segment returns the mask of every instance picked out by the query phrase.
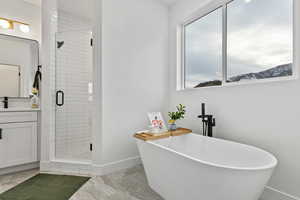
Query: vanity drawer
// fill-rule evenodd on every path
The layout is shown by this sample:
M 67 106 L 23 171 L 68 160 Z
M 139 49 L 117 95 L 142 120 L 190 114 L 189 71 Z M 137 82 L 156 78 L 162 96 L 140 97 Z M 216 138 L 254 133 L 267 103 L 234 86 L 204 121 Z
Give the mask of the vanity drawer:
M 0 124 L 9 123 L 29 122 L 36 122 L 37 120 L 37 112 L 4 112 L 0 113 Z

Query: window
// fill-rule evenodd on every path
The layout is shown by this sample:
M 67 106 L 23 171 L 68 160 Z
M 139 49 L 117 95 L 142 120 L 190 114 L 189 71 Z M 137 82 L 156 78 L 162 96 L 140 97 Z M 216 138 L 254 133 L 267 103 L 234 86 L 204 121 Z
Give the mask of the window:
M 206 15 L 184 25 L 183 49 L 184 88 L 194 88 L 229 84 L 235 82 L 240 82 L 285 77 L 293 75 L 293 0 L 235 0 L 213 11 Z
M 205 16 L 185 26 L 185 76 L 185 87 L 188 88 L 198 87 L 204 84 L 207 85 L 221 85 L 222 81 L 222 9 L 220 8 Z

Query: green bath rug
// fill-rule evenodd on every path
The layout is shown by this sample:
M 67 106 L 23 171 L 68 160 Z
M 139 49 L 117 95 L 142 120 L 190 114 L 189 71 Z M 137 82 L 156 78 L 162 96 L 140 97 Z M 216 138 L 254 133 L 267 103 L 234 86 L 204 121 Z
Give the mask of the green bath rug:
M 58 175 L 39 174 L 9 190 L 0 195 L 0 200 L 68 200 L 81 186 L 87 182 L 91 178 L 85 177 Z

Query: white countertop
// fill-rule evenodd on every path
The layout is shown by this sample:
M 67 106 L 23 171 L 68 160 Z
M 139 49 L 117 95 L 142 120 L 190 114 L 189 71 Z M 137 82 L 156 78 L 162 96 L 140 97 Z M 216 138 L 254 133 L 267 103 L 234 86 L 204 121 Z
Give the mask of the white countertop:
M 28 107 L 29 108 L 25 107 L 14 107 L 10 108 L 6 108 L 8 109 L 0 108 L 0 112 L 36 112 L 40 111 L 40 108 L 35 109 Z

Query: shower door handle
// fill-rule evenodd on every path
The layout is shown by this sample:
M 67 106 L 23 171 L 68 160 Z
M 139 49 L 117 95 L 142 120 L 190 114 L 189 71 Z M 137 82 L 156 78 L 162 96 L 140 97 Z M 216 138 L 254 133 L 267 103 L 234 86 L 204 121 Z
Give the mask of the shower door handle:
M 64 92 L 60 90 L 56 92 L 56 105 L 59 106 L 63 106 L 64 104 Z

